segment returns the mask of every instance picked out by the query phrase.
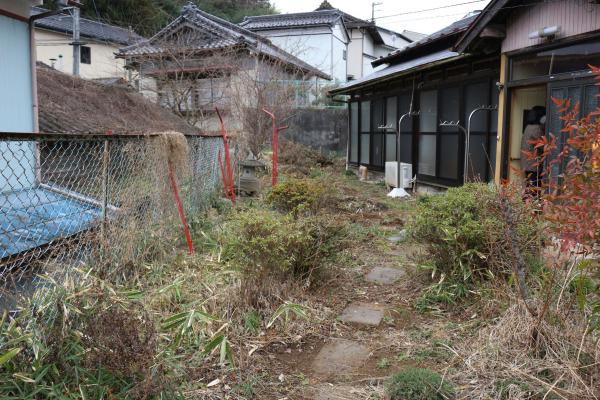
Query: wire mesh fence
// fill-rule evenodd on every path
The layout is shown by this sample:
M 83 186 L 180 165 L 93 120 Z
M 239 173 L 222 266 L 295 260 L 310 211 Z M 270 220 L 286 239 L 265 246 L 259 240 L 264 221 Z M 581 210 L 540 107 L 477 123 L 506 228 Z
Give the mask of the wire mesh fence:
M 205 209 L 220 182 L 218 154 L 223 151 L 222 139 L 218 137 L 187 136 L 171 133 L 142 136 L 60 135 L 8 134 L 0 135 L 0 288 L 0 308 L 11 308 L 17 297 L 30 294 L 50 280 L 39 277 L 48 276 L 58 282 L 80 267 L 94 268 L 99 275 L 116 274 L 111 278 L 126 280 L 135 267 L 146 260 L 156 260 L 162 253 L 181 247 L 183 234 L 174 192 L 179 192 L 186 215 L 193 216 Z

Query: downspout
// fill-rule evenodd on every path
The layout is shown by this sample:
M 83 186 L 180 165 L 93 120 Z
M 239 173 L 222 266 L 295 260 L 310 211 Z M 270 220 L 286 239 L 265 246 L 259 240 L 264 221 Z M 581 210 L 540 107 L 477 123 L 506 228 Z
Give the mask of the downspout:
M 330 75 L 334 81 L 335 83 L 334 70 L 334 31 L 332 28 L 331 42 L 330 61 Z
M 63 10 L 53 10 L 36 15 L 30 16 L 28 24 L 29 26 L 30 40 L 30 67 L 31 71 L 32 99 L 32 111 L 33 115 L 32 122 L 33 127 L 32 129 L 33 133 L 39 133 L 39 104 L 38 95 L 37 72 L 37 56 L 35 36 L 35 21 L 42 18 L 54 15 L 60 14 Z M 34 152 L 35 162 L 34 171 L 35 169 L 36 184 L 42 184 L 41 175 L 40 147 L 38 142 L 35 142 L 34 146 L 35 146 Z
M 30 47 L 30 62 L 31 74 L 32 96 L 33 127 L 32 131 L 35 133 L 39 133 L 39 107 L 37 81 L 37 56 L 35 36 L 35 20 L 32 18 L 29 19 Z M 36 185 L 42 183 L 41 174 L 41 161 L 40 146 L 38 142 L 34 142 L 34 154 L 35 162 L 34 160 L 35 181 Z
M 32 93 L 33 124 L 33 133 L 39 133 L 39 106 L 37 84 L 37 56 L 35 36 L 35 21 L 47 17 L 59 14 L 71 8 L 65 8 L 61 10 L 55 10 L 46 12 L 36 15 L 30 17 L 29 20 L 30 44 L 30 59 L 31 71 Z
M 33 133 L 39 133 L 39 118 L 38 114 L 39 110 L 38 94 L 37 85 L 37 70 L 36 65 L 37 57 L 34 26 L 35 26 L 34 20 L 30 18 L 29 20 L 30 42 L 30 57 L 31 71 L 32 93 L 33 124 Z

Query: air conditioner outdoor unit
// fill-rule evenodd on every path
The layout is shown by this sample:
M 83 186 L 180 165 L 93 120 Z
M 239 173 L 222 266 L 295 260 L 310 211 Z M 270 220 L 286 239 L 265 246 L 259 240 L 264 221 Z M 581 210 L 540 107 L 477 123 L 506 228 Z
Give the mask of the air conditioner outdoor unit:
M 387 186 L 393 187 L 397 187 L 398 177 L 398 163 L 394 161 L 395 162 L 385 162 L 385 181 Z M 412 183 L 412 164 L 404 163 L 400 163 L 400 187 L 405 189 L 411 187 Z

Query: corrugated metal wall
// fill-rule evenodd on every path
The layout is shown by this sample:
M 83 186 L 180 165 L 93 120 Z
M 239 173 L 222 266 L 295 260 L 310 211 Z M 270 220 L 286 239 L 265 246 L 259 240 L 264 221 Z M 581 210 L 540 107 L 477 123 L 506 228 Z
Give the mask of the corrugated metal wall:
M 560 38 L 576 35 L 600 29 L 600 4 L 593 4 L 586 0 L 555 0 L 546 2 L 537 3 L 533 6 L 515 9 L 507 24 L 507 34 L 502 46 L 502 51 L 507 52 L 536 45 L 545 42 L 539 39 L 533 40 L 528 38 L 529 33 L 545 27 L 560 25 L 561 29 Z
M 33 132 L 33 115 L 32 86 L 29 35 L 29 27 L 27 23 L 0 15 L 0 131 L 13 132 Z M 13 174 L 8 175 L 0 173 L 0 192 L 4 192 L 28 188 L 35 184 L 34 159 L 34 143 L 0 142 L 0 171 L 17 170 L 21 171 L 17 176 Z M 17 154 L 19 159 L 14 159 Z

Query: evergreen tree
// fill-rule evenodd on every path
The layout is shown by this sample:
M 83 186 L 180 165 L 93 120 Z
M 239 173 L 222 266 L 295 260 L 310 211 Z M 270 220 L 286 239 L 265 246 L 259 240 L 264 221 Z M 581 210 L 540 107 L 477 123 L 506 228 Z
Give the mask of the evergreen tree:
M 132 27 L 138 34 L 148 37 L 158 31 L 179 14 L 182 7 L 190 0 L 84 0 L 82 6 L 82 16 L 91 19 L 123 27 Z M 202 10 L 232 22 L 237 23 L 242 21 L 244 16 L 249 16 L 275 13 L 276 11 L 268 0 L 194 0 L 193 2 Z M 51 8 L 56 8 L 56 0 L 51 0 L 45 4 Z

